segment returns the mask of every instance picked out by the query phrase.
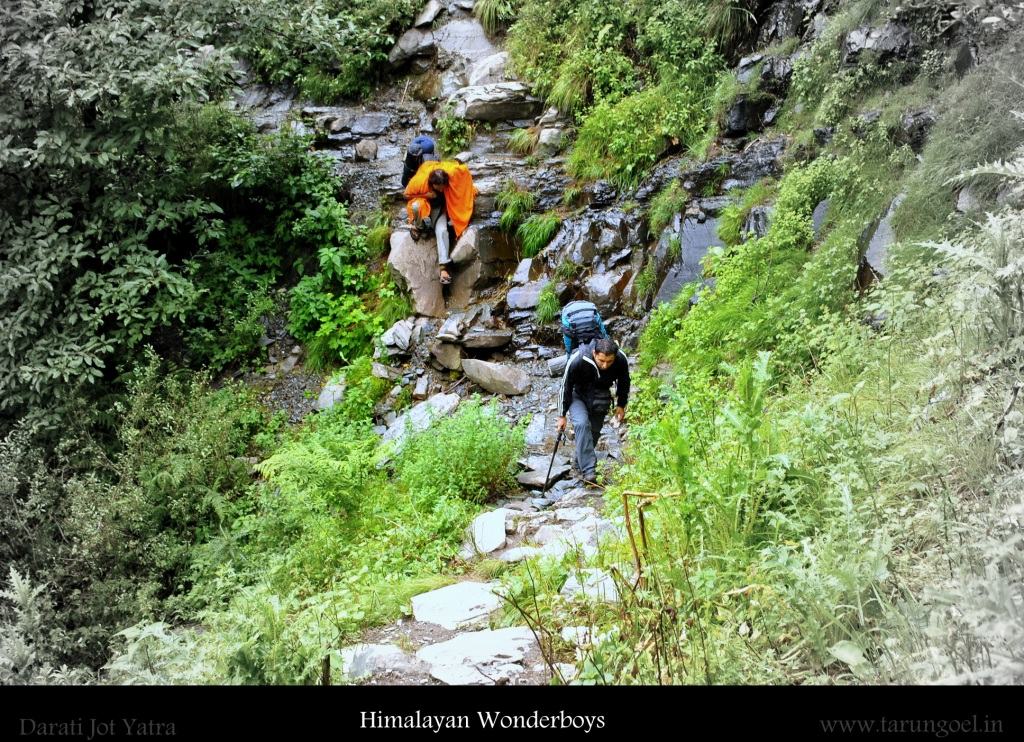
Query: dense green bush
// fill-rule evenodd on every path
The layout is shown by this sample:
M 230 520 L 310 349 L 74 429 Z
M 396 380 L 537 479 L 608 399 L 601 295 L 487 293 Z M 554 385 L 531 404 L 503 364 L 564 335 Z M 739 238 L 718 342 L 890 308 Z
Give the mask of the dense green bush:
M 0 263 L 4 353 L 0 357 L 0 407 L 6 420 L 25 415 L 53 424 L 71 408 L 73 395 L 117 378 L 113 360 L 129 361 L 145 341 L 191 363 L 224 367 L 249 357 L 270 288 L 295 261 L 330 244 L 333 235 L 310 228 L 321 217 L 336 216 L 335 183 L 327 165 L 308 154 L 308 140 L 295 136 L 258 137 L 252 125 L 216 106 L 199 105 L 227 91 L 231 60 L 223 53 L 198 46 L 219 41 L 212 29 L 228 29 L 220 20 L 238 6 L 233 0 L 187 7 L 136 0 L 109 0 L 101 13 L 77 14 L 74 3 L 29 1 L 0 10 L 0 44 L 13 51 L 3 57 L 0 103 L 8 116 L 0 167 L 0 241 L 6 245 Z
M 427 432 L 413 436 L 405 445 L 396 464 L 397 481 L 419 502 L 438 503 L 454 498 L 480 502 L 510 487 L 517 460 L 523 446 L 523 430 L 509 427 L 508 422 L 499 415 L 495 407 L 469 401 L 460 406 L 456 414 L 437 423 Z
M 693 63 L 692 76 L 666 79 L 616 103 L 602 101 L 591 110 L 582 125 L 568 162 L 568 169 L 576 177 L 587 179 L 607 178 L 624 187 L 635 185 L 660 156 L 673 147 L 695 148 L 703 141 L 710 124 L 706 77 L 715 68 L 712 56 L 708 53 Z
M 392 2 L 377 0 L 259 0 L 247 11 L 238 42 L 243 56 L 250 60 L 260 76 L 270 83 L 294 82 L 303 95 L 325 103 L 367 94 L 386 68 L 388 50 L 421 8 L 419 0 L 399 0 Z
M 580 134 L 570 159 L 569 170 L 578 177 L 589 179 L 611 177 L 623 184 L 634 184 L 666 148 L 678 146 L 700 148 L 710 125 L 710 88 L 722 62 L 702 31 L 706 8 L 694 0 L 646 0 L 626 6 L 587 0 L 556 2 L 549 0 L 524 0 L 517 20 L 509 32 L 509 48 L 514 65 L 553 106 L 576 115 L 581 124 Z

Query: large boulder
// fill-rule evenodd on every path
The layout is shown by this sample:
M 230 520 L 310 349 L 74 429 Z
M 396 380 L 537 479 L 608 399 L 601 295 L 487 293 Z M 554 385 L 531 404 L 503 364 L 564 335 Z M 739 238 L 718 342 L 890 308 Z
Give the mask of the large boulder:
M 626 286 L 632 276 L 632 269 L 628 267 L 614 271 L 596 274 L 587 279 L 586 287 L 588 299 L 594 303 L 606 316 L 617 309 Z
M 473 359 L 464 359 L 462 363 L 463 371 L 470 379 L 488 391 L 498 394 L 511 395 L 523 395 L 531 389 L 530 377 L 523 371 L 515 367 Z
M 428 30 L 422 30 L 413 28 L 403 34 L 389 52 L 388 61 L 393 67 L 397 67 L 417 57 L 432 56 L 435 50 L 435 42 L 433 34 Z
M 445 8 L 439 0 L 430 0 L 413 22 L 414 27 L 418 27 L 430 25 Z
M 468 85 L 475 86 L 505 82 L 505 70 L 509 56 L 507 52 L 499 52 L 483 59 L 473 65 L 468 74 Z
M 546 278 L 531 282 L 523 286 L 518 286 L 510 290 L 506 297 L 506 302 L 510 310 L 526 310 L 533 309 L 538 305 L 541 292 L 548 285 L 549 281 Z
M 401 229 L 393 232 L 390 239 L 391 249 L 388 262 L 396 283 L 411 295 L 416 314 L 435 317 L 444 317 L 446 312 L 438 271 L 436 247 L 432 240 L 414 241 L 409 230 Z
M 531 95 L 529 87 L 520 82 L 506 82 L 466 87 L 458 91 L 448 99 L 448 103 L 454 107 L 454 115 L 463 119 L 486 121 L 515 120 L 533 118 L 541 111 L 543 104 L 541 100 Z

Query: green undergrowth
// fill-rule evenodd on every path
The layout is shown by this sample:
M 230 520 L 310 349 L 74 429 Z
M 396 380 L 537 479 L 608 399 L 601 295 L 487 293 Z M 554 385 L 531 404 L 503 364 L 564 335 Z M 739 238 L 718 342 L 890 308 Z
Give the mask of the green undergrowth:
M 136 682 L 145 677 L 180 682 L 176 659 L 183 651 L 207 663 L 200 682 L 261 683 L 300 683 L 318 679 L 323 657 L 357 639 L 362 629 L 394 619 L 415 595 L 454 581 L 463 567 L 456 555 L 464 529 L 484 501 L 509 489 L 523 442 L 523 428 L 510 427 L 494 408 L 470 399 L 452 416 L 435 422 L 431 430 L 411 435 L 397 453 L 372 433 L 362 405 L 344 405 L 309 420 L 257 466 L 264 480 L 252 485 L 242 513 L 196 549 L 193 564 L 195 586 L 185 600 L 205 627 L 147 671 L 132 660 L 143 643 L 159 641 L 132 632 L 112 664 L 123 679 Z M 366 385 L 365 361 L 354 364 L 346 382 L 355 390 Z
M 669 149 L 704 149 L 710 127 L 710 100 L 716 74 L 725 65 L 702 30 L 708 18 L 706 5 L 688 0 L 662 0 L 623 6 L 587 0 L 556 2 L 549 0 L 523 0 L 508 34 L 508 45 L 513 65 L 551 105 L 575 116 L 580 126 L 577 139 L 569 157 L 568 170 L 581 179 L 608 178 L 623 186 L 635 185 L 655 161 Z

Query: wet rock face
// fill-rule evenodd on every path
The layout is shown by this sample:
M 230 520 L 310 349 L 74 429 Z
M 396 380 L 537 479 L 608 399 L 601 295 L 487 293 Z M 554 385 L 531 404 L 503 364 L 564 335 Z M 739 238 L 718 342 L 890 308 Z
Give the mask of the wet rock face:
M 760 131 L 764 127 L 765 115 L 775 102 L 771 96 L 755 94 L 741 94 L 732 104 L 726 114 L 723 134 L 727 137 L 735 137 L 742 136 L 750 132 Z
M 856 65 L 864 52 L 873 52 L 876 56 L 874 61 L 879 64 L 884 64 L 894 60 L 908 58 L 916 49 L 916 44 L 911 30 L 908 26 L 894 22 L 888 22 L 883 26 L 874 28 L 865 26 L 850 32 L 843 43 L 843 64 Z
M 657 264 L 669 264 L 667 273 L 655 297 L 654 304 L 658 305 L 672 300 L 680 291 L 684 285 L 700 278 L 703 270 L 700 263 L 710 247 L 723 244 L 717 235 L 718 219 L 708 218 L 702 222 L 695 218 L 679 219 L 663 232 L 654 256 Z M 678 251 L 678 257 L 672 261 L 674 251 Z
M 798 0 L 787 0 L 782 2 L 776 2 L 768 11 L 761 23 L 758 43 L 759 47 L 766 47 L 790 37 L 797 36 L 801 33 L 805 15 L 805 3 Z
M 732 160 L 729 177 L 724 180 L 721 187 L 725 190 L 730 190 L 737 187 L 744 188 L 749 187 L 766 176 L 777 177 L 782 171 L 781 158 L 785 148 L 786 142 L 783 137 L 767 140 L 758 140 L 749 145 L 743 152 Z
M 504 82 L 462 88 L 449 98 L 448 104 L 453 106 L 453 115 L 469 120 L 490 121 L 529 119 L 539 114 L 543 105 L 541 100 L 532 96 L 528 86 L 520 82 Z

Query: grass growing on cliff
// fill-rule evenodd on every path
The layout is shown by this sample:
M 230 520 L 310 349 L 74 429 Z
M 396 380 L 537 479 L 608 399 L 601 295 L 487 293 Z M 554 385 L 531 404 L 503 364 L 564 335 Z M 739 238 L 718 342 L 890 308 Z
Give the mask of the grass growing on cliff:
M 496 199 L 496 205 L 502 212 L 499 222 L 500 228 L 508 232 L 516 229 L 533 209 L 535 205 L 535 195 L 512 180 L 508 180 L 503 185 Z
M 535 256 L 548 244 L 558 231 L 561 225 L 561 217 L 555 212 L 549 211 L 542 214 L 534 214 L 524 221 L 516 230 L 516 234 L 522 246 L 522 254 L 524 258 L 531 258 Z

